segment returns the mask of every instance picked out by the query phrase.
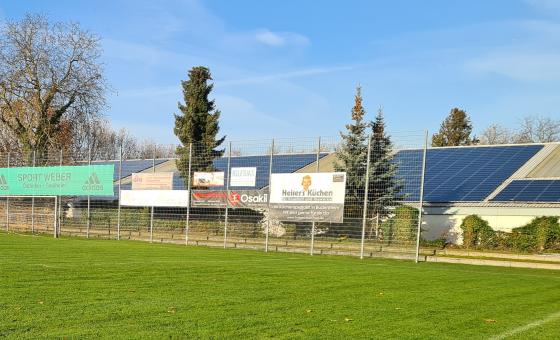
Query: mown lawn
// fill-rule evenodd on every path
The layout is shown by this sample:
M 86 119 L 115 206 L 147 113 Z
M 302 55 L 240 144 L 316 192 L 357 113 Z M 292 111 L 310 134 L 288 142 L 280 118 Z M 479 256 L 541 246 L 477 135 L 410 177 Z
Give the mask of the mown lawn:
M 539 325 L 513 334 L 512 338 L 558 338 L 560 329 L 560 272 L 552 271 L 472 266 L 371 259 L 362 260 L 352 257 L 315 256 L 200 247 L 158 244 L 128 241 L 93 240 L 65 238 L 56 240 L 50 237 L 0 233 L 0 337 L 17 338 L 211 338 L 441 338 L 465 339 L 490 338 L 534 322 Z

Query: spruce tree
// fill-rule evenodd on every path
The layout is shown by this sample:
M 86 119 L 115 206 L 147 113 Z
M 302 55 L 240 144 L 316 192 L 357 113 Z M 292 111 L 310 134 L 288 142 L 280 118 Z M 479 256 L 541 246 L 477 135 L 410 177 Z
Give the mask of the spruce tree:
M 341 144 L 337 151 L 337 160 L 334 166 L 335 171 L 346 172 L 346 188 L 345 211 L 345 216 L 351 218 L 361 218 L 362 214 L 367 154 L 367 138 L 366 134 L 367 124 L 364 120 L 365 112 L 362 103 L 361 87 L 358 85 L 351 114 L 352 123 L 346 125 L 346 133 L 339 132 L 342 139 Z
M 223 155 L 224 150 L 216 149 L 225 141 L 225 136 L 218 139 L 220 111 L 216 110 L 214 100 L 209 100 L 209 95 L 213 88 L 213 84 L 208 84 L 208 81 L 212 80 L 211 74 L 208 68 L 201 66 L 197 66 L 192 68 L 188 73 L 189 79 L 181 82 L 183 90 L 183 96 L 184 104 L 178 103 L 178 107 L 181 113 L 175 116 L 175 125 L 174 132 L 182 144 L 176 148 L 179 159 L 177 161 L 177 167 L 185 181 L 189 176 L 188 172 L 189 162 L 189 146 L 192 142 L 192 171 L 214 171 L 213 160 Z
M 471 138 L 472 126 L 469 118 L 465 111 L 458 108 L 453 108 L 446 119 L 442 123 L 438 132 L 432 136 L 432 146 L 440 147 L 443 146 L 456 146 L 469 145 L 479 143 L 475 137 Z
M 368 216 L 375 217 L 378 213 L 380 218 L 384 218 L 390 214 L 392 208 L 398 205 L 402 198 L 400 193 L 402 189 L 402 185 L 396 177 L 397 165 L 393 160 L 393 145 L 391 140 L 385 129 L 385 123 L 383 115 L 383 110 L 379 108 L 375 120 L 369 124 L 372 130 L 371 139 L 368 199 Z

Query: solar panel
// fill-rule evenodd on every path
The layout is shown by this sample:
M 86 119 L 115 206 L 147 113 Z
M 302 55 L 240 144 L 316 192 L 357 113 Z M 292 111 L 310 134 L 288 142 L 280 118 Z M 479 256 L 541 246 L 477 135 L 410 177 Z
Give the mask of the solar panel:
M 481 201 L 500 185 L 540 150 L 543 145 L 518 145 L 516 146 L 477 147 L 440 148 L 427 149 L 424 195 L 424 200 L 428 202 L 444 202 Z M 395 162 L 399 165 L 397 176 L 404 184 L 403 192 L 406 196 L 406 200 L 418 202 L 422 161 L 422 150 L 402 150 L 395 155 Z
M 497 202 L 513 201 L 530 202 L 560 202 L 560 180 L 527 180 L 515 180 L 506 186 L 492 201 Z
M 122 165 L 122 178 L 129 177 L 132 173 L 136 173 L 152 167 L 153 163 L 153 160 L 123 160 Z M 119 160 L 114 160 L 112 161 L 92 161 L 92 164 L 101 165 L 110 164 L 114 165 L 114 181 L 117 181 L 119 178 Z M 155 159 L 155 165 L 158 165 L 169 160 L 167 159 Z
M 239 190 L 261 188 L 268 186 L 269 180 L 269 170 L 270 156 L 264 155 L 260 156 L 250 156 L 232 157 L 230 167 L 257 167 L 256 179 L 256 183 L 255 187 L 234 187 Z M 311 163 L 316 161 L 317 154 L 296 154 L 274 155 L 272 162 L 272 173 L 292 173 L 302 168 Z M 227 184 L 227 177 L 228 157 L 222 157 L 214 160 L 214 166 L 217 171 L 222 171 L 225 173 L 224 180 Z M 174 189 L 186 189 L 185 180 L 177 173 L 174 174 L 173 185 Z M 323 152 L 320 156 L 320 159 L 328 154 Z M 216 187 L 215 190 L 224 189 L 223 187 Z

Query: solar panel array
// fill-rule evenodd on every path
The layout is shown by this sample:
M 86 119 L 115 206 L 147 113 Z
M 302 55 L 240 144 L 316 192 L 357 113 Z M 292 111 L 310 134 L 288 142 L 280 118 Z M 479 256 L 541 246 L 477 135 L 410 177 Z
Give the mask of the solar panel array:
M 514 146 L 443 148 L 433 148 L 427 150 L 424 198 L 425 202 L 470 202 L 483 200 L 541 149 L 543 145 L 520 145 Z M 555 202 L 560 201 L 560 180 L 516 180 L 503 190 L 493 201 L 540 201 Z M 403 187 L 402 191 L 407 201 L 419 201 L 423 149 L 403 150 L 396 153 L 394 162 L 398 164 L 397 175 Z M 247 189 L 262 188 L 268 186 L 270 156 L 265 155 L 257 156 L 240 156 L 231 158 L 231 167 L 257 167 L 256 187 L 239 187 L 235 189 Z M 313 153 L 274 155 L 272 165 L 272 173 L 292 173 L 315 161 L 317 155 Z M 122 177 L 148 169 L 152 166 L 152 160 L 125 160 L 123 164 Z M 216 170 L 225 172 L 225 181 L 227 181 L 227 157 L 220 157 L 213 162 Z M 174 172 L 173 187 L 177 190 L 186 188 L 185 182 L 178 172 Z M 118 180 L 119 161 L 95 162 L 95 164 L 115 164 L 115 181 Z M 157 159 L 155 165 L 163 163 L 169 159 Z M 130 189 L 130 183 L 122 185 L 122 189 Z M 118 194 L 115 184 L 115 199 Z M 324 157 L 328 153 L 322 153 L 319 157 Z
M 492 201 L 499 202 L 513 201 L 530 202 L 560 202 L 560 180 L 545 180 L 526 179 L 522 180 L 514 180 L 503 189 Z
M 516 146 L 475 147 L 447 148 L 434 148 L 427 150 L 426 167 L 424 191 L 424 200 L 428 202 L 465 202 L 482 201 L 493 191 L 538 152 L 544 146 L 540 145 L 518 145 Z M 414 162 L 398 169 L 397 176 L 402 179 L 404 186 L 403 191 L 408 201 L 419 201 L 420 176 L 422 163 L 421 150 L 404 150 L 398 152 L 395 157 L 397 163 L 407 160 Z
M 152 167 L 155 162 L 156 166 L 168 160 L 166 159 L 157 159 L 154 161 L 150 159 L 148 160 L 123 160 L 122 173 L 122 178 L 129 177 L 132 173 L 136 173 Z M 114 165 L 114 179 L 116 182 L 119 178 L 119 160 L 112 160 L 110 161 L 92 161 L 92 164 L 101 165 Z
M 232 157 L 230 167 L 257 167 L 256 182 L 256 187 L 236 187 L 237 190 L 250 189 L 258 189 L 268 186 L 269 176 L 269 168 L 270 156 L 266 155 L 260 156 L 248 156 Z M 315 161 L 317 156 L 313 153 L 295 154 L 274 155 L 272 165 L 272 173 L 291 173 L 296 171 Z M 141 172 L 152 167 L 154 161 L 150 160 L 123 160 L 122 171 L 122 178 L 126 178 L 133 173 Z M 227 181 L 227 157 L 220 157 L 213 162 L 217 172 L 222 170 L 225 174 L 225 181 Z M 182 190 L 186 189 L 185 181 L 178 172 L 174 172 L 173 181 L 173 190 Z M 119 168 L 119 160 L 115 161 L 96 161 L 91 163 L 96 164 L 113 164 L 115 168 L 114 173 L 114 180 L 118 182 Z M 96 200 L 113 200 L 118 198 L 118 184 L 114 183 L 114 197 L 96 197 Z M 124 183 L 120 186 L 122 190 L 131 190 L 131 183 Z M 154 163 L 156 166 L 167 161 L 174 161 L 169 159 L 156 159 Z M 216 187 L 212 189 L 218 190 L 224 189 L 224 187 Z M 327 155 L 327 153 L 320 153 L 321 158 Z M 83 200 L 83 197 L 78 198 Z
M 270 156 L 266 155 L 260 156 L 245 156 L 231 157 L 230 167 L 256 167 L 256 183 L 255 187 L 236 187 L 237 190 L 250 189 L 258 189 L 268 186 L 269 182 L 269 170 Z M 272 173 L 292 173 L 302 168 L 311 163 L 316 161 L 317 154 L 308 153 L 306 154 L 292 154 L 274 155 L 272 161 Z M 227 183 L 228 171 L 228 157 L 222 157 L 214 160 L 214 166 L 217 171 L 224 171 L 224 182 Z M 185 183 L 184 179 L 175 172 L 173 184 L 174 189 L 186 189 Z M 328 153 L 322 153 L 319 157 L 324 157 Z M 215 187 L 216 190 L 225 189 L 222 187 Z

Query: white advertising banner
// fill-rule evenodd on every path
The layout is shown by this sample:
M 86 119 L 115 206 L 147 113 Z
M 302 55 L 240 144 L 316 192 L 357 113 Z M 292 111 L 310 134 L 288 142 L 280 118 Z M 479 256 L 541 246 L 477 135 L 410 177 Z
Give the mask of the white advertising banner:
M 254 187 L 256 183 L 256 177 L 257 167 L 232 167 L 231 170 L 231 174 L 230 187 Z
M 224 172 L 194 172 L 193 177 L 193 181 L 192 186 L 197 187 L 215 187 L 224 186 Z
M 345 194 L 346 173 L 342 172 L 330 172 L 328 173 L 296 173 L 272 174 L 270 181 L 270 212 L 272 217 L 280 220 L 289 221 L 342 222 L 343 218 Z
M 159 207 L 187 207 L 189 202 L 189 194 L 188 190 L 121 190 L 120 202 L 122 206 Z
M 161 172 L 159 173 L 132 173 L 132 190 L 171 190 L 173 187 L 173 172 Z

